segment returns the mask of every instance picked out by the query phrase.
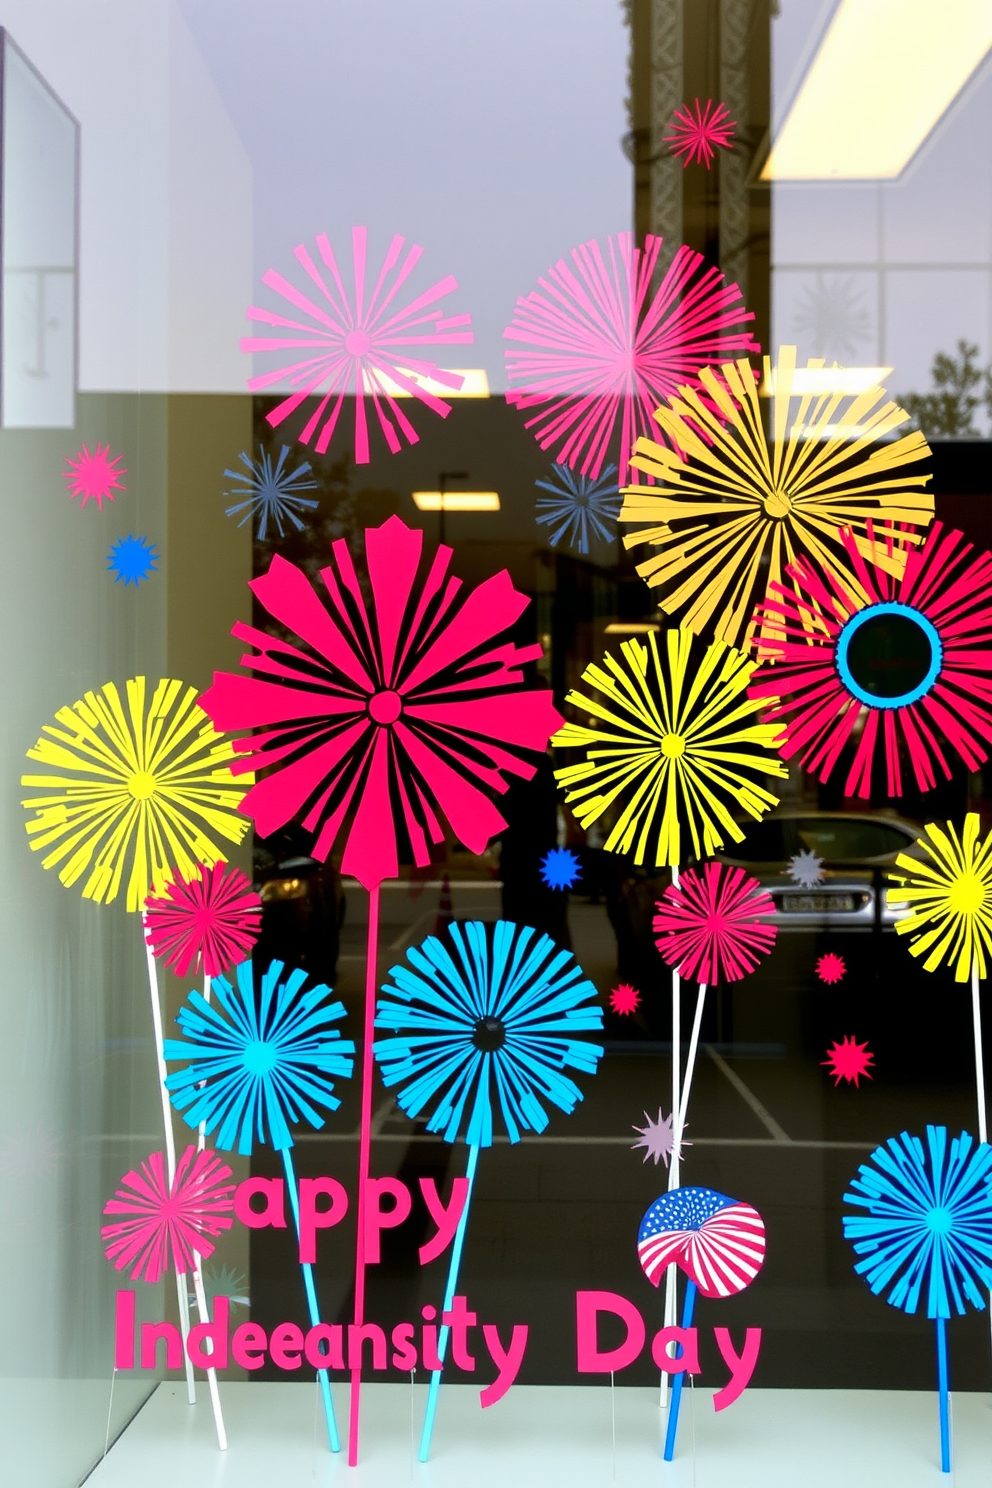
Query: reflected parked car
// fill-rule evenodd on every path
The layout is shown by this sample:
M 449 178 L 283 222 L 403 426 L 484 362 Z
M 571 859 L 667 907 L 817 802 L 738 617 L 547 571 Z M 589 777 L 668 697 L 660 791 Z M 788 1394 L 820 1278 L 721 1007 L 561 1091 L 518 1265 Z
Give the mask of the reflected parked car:
M 313 839 L 300 828 L 290 827 L 266 839 L 256 839 L 254 855 L 254 878 L 262 903 L 262 931 L 254 953 L 255 964 L 264 968 L 275 958 L 306 971 L 312 979 L 332 986 L 336 975 L 341 926 L 344 918 L 346 904 L 339 871 L 330 863 L 322 863 L 309 854 Z
M 873 814 L 809 810 L 781 813 L 746 825 L 745 839 L 717 857 L 756 876 L 777 904 L 779 930 L 886 932 L 909 910 L 888 904 L 888 880 L 899 852 L 920 855 L 915 844 L 921 827 L 905 819 Z M 652 928 L 655 905 L 671 880 L 668 872 L 627 867 L 611 885 L 606 904 L 617 939 L 619 975 L 637 985 L 649 985 L 657 976 L 658 963 Z M 788 874 L 791 859 L 805 852 L 822 860 L 823 880 L 805 887 Z
M 889 876 L 899 853 L 919 854 L 915 845 L 921 827 L 896 817 L 843 812 L 799 811 L 775 815 L 749 825 L 744 840 L 718 855 L 726 863 L 742 867 L 759 879 L 776 904 L 780 930 L 805 929 L 888 930 L 909 911 L 904 907 L 893 907 L 888 901 Z M 823 881 L 804 883 L 788 871 L 791 861 L 806 853 L 822 861 Z

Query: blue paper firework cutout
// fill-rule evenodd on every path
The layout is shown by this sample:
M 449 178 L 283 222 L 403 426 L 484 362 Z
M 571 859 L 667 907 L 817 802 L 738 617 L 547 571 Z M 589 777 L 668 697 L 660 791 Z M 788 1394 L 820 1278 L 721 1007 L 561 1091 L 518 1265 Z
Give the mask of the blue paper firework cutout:
M 253 461 L 247 452 L 242 452 L 238 457 L 246 472 L 225 469 L 224 475 L 238 484 L 223 494 L 234 499 L 235 504 L 226 508 L 226 516 L 244 514 L 238 525 L 243 526 L 254 514 L 258 520 L 256 535 L 261 540 L 265 540 L 270 519 L 274 524 L 280 537 L 285 536 L 283 521 L 290 523 L 299 531 L 305 526 L 298 513 L 302 511 L 316 509 L 320 502 L 301 496 L 301 492 L 318 488 L 308 461 L 287 470 L 286 462 L 291 450 L 283 445 L 275 463 L 268 452 L 260 448 L 259 458 Z
M 604 1048 L 582 1036 L 602 1029 L 603 1017 L 596 990 L 568 951 L 533 929 L 502 921 L 495 924 L 453 922 L 443 939 L 434 936 L 407 952 L 409 964 L 393 967 L 377 1008 L 376 1027 L 394 1032 L 373 1046 L 384 1083 L 411 1118 L 430 1111 L 426 1129 L 453 1143 L 461 1137 L 471 1146 L 491 1147 L 497 1112 L 512 1143 L 526 1131 L 542 1132 L 549 1122 L 548 1105 L 570 1114 L 583 1095 L 565 1069 L 594 1075 Z
M 555 890 L 566 890 L 574 886 L 582 875 L 578 855 L 569 849 L 555 847 L 547 852 L 541 860 L 541 877 L 546 886 Z
M 927 1317 L 935 1320 L 966 1312 L 966 1302 L 982 1310 L 992 1283 L 992 1146 L 977 1143 L 965 1132 L 950 1141 L 946 1127 L 927 1126 L 926 1142 L 905 1132 L 875 1150 L 869 1163 L 861 1165 L 843 1202 L 866 1212 L 843 1216 L 843 1229 L 859 1258 L 854 1269 L 867 1280 L 873 1292 L 909 1314 L 917 1313 L 925 1293 Z
M 333 1093 L 333 1076 L 351 1077 L 355 1044 L 342 1038 L 334 1024 L 346 1014 L 343 1005 L 323 983 L 305 990 L 306 973 L 295 969 L 282 981 L 283 962 L 272 961 L 256 993 L 251 960 L 236 967 L 236 986 L 220 976 L 211 979 L 212 1000 L 208 1003 L 200 992 L 193 990 L 176 1018 L 186 1038 L 164 1042 L 164 1056 L 167 1062 L 185 1061 L 185 1068 L 170 1074 L 166 1082 L 171 1100 L 192 1128 L 203 1122 L 218 1148 L 250 1155 L 256 1140 L 283 1151 L 294 1144 L 289 1124 L 304 1121 L 317 1129 L 324 1125 L 321 1111 L 334 1111 L 341 1103 Z
M 143 536 L 129 535 L 116 540 L 107 556 L 107 569 L 115 574 L 115 583 L 123 582 L 125 586 L 132 585 L 136 587 L 157 571 L 158 554 L 156 545 Z
M 596 480 L 580 474 L 564 464 L 554 463 L 552 467 L 553 480 L 537 480 L 534 485 L 550 494 L 538 497 L 536 503 L 537 523 L 551 527 L 549 543 L 555 547 L 564 537 L 571 548 L 584 556 L 590 551 L 590 534 L 606 542 L 612 542 L 616 533 L 606 524 L 617 522 L 622 502 L 616 481 L 617 467 L 610 464 Z

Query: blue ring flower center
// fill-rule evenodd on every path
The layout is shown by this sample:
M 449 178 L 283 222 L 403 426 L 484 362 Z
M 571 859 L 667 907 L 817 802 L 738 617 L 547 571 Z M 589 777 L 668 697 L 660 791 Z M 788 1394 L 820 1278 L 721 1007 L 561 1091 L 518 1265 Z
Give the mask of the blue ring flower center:
M 271 1071 L 278 1062 L 278 1052 L 271 1043 L 264 1041 L 253 1041 L 245 1046 L 243 1057 L 243 1062 L 246 1068 L 254 1075 L 264 1075 Z
M 835 654 L 837 670 L 846 689 L 861 702 L 875 709 L 901 708 L 916 702 L 928 693 L 939 676 L 942 663 L 942 645 L 936 629 L 927 617 L 913 607 L 891 602 L 867 607 L 850 618 L 838 637 Z
M 495 1053 L 503 1046 L 506 1040 L 506 1026 L 500 1018 L 489 1015 L 478 1019 L 472 1034 L 472 1043 L 482 1053 Z

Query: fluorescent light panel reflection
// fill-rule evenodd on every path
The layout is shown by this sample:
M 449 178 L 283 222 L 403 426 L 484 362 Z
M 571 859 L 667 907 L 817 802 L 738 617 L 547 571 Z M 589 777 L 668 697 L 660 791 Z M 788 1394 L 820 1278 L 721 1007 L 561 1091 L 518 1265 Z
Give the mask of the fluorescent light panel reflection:
M 876 180 L 898 178 L 992 47 L 992 0 L 842 0 L 774 144 L 761 176 L 766 180 Z
M 413 491 L 412 498 L 419 511 L 432 512 L 480 512 L 494 512 L 500 510 L 500 497 L 496 491 L 453 491 L 441 493 L 440 491 Z
M 456 390 L 428 376 L 403 370 L 405 375 L 424 390 L 444 399 L 473 398 L 487 398 L 491 396 L 486 369 L 481 368 L 471 369 L 446 369 L 464 379 L 461 389 Z M 385 373 L 380 372 L 376 374 L 385 392 L 395 398 L 411 398 L 414 394 L 399 386 Z
M 661 626 L 657 623 L 647 622 L 611 622 L 605 628 L 605 635 L 639 635 L 659 631 Z
M 806 395 L 835 394 L 856 395 L 878 387 L 884 387 L 894 368 L 889 367 L 845 367 L 797 368 L 793 374 L 792 385 L 793 395 Z M 774 394 L 776 381 L 775 368 L 764 377 L 760 390 L 762 396 L 768 397 Z

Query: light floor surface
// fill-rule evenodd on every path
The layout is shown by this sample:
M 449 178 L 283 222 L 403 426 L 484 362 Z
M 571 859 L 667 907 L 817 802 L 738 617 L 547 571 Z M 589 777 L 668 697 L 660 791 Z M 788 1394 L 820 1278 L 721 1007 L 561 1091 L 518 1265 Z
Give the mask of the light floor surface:
M 315 1386 L 285 1383 L 233 1383 L 222 1387 L 230 1450 L 218 1453 L 205 1390 L 197 1407 L 188 1406 L 182 1385 L 167 1383 L 159 1388 L 87 1480 L 87 1488 L 369 1488 L 598 1488 L 716 1488 L 731 1483 L 737 1488 L 873 1488 L 987 1488 L 992 1478 L 992 1395 L 962 1393 L 953 1398 L 953 1473 L 939 1473 L 937 1395 L 905 1391 L 751 1390 L 720 1415 L 713 1411 L 710 1389 L 697 1388 L 684 1400 L 676 1462 L 663 1463 L 660 1442 L 663 1418 L 653 1388 L 518 1386 L 496 1406 L 482 1412 L 475 1388 L 453 1385 L 443 1390 L 430 1463 L 418 1464 L 414 1447 L 427 1387 L 367 1383 L 362 1390 L 362 1460 L 355 1470 L 327 1451 Z M 340 1427 L 346 1424 L 347 1388 L 334 1391 Z

